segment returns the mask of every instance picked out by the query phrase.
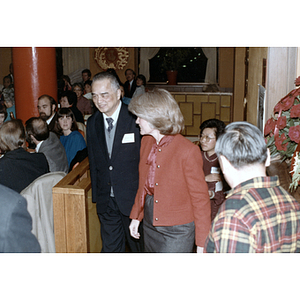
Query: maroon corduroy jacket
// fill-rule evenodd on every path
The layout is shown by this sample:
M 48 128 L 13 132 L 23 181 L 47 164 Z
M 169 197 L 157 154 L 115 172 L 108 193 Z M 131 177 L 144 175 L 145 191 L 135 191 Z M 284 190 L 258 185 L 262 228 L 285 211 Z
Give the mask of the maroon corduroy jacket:
M 203 162 L 199 147 L 195 145 L 187 139 L 178 133 L 174 139 L 168 146 L 158 149 L 156 161 L 156 165 L 154 195 L 154 203 L 153 218 L 154 226 L 169 226 L 185 224 L 193 221 L 195 222 L 196 234 L 195 240 L 197 246 L 203 247 L 211 225 L 210 215 L 211 211 L 208 190 L 203 171 Z M 145 136 L 142 138 L 139 169 L 139 186 L 135 201 L 131 211 L 130 218 L 135 219 L 142 220 L 144 215 L 143 211 L 142 202 L 143 192 L 149 169 L 147 162 L 148 156 L 151 150 L 152 146 L 157 141 L 151 136 Z

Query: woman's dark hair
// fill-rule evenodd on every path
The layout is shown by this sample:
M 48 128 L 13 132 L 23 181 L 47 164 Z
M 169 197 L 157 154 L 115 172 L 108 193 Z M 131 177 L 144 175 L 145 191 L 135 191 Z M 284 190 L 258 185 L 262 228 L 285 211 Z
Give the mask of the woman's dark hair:
M 0 105 L 0 114 L 4 114 L 4 121 L 5 121 L 8 115 L 7 110 L 5 105 L 1 104 Z
M 225 132 L 225 128 L 226 126 L 224 122 L 220 120 L 216 119 L 209 119 L 205 121 L 200 125 L 200 136 L 205 128 L 210 128 L 214 129 L 216 136 L 216 138 L 217 140 L 219 136 Z
M 75 92 L 71 91 L 66 91 L 62 93 L 60 98 L 65 97 L 67 97 L 69 104 L 69 105 L 73 106 L 72 105 L 76 106 L 77 102 L 77 96 Z
M 58 133 L 59 135 L 63 135 L 62 129 L 59 124 L 59 118 L 66 116 L 72 118 L 72 122 L 71 131 L 75 131 L 78 130 L 77 121 L 76 123 L 75 117 L 71 109 L 69 108 L 60 108 L 57 113 L 57 119 L 55 124 L 54 131 Z
M 146 84 L 146 79 L 144 75 L 140 74 L 135 78 L 137 79 L 141 79 L 143 82 L 144 87 Z
M 91 86 L 92 85 L 92 81 L 90 80 L 88 80 L 84 82 L 84 87 L 86 85 L 90 85 Z

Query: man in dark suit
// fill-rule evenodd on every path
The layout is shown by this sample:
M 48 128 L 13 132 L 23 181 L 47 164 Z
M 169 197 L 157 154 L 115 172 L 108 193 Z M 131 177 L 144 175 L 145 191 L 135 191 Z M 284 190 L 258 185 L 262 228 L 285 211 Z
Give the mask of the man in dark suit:
M 120 101 L 121 90 L 118 82 L 115 76 L 107 72 L 102 72 L 94 76 L 92 86 L 92 93 L 94 104 L 100 110 L 96 112 L 88 119 L 87 128 L 87 144 L 90 167 L 92 186 L 92 194 L 93 202 L 96 202 L 98 216 L 101 224 L 101 234 L 103 247 L 101 252 L 125 252 L 125 241 L 127 241 L 132 252 L 143 252 L 143 248 L 142 239 L 138 240 L 133 239 L 129 233 L 129 227 L 130 221 L 129 216 L 134 201 L 138 186 L 138 170 L 140 146 L 140 141 L 141 137 L 137 126 L 135 123 L 136 118 L 128 111 L 128 107 Z
M 50 131 L 50 133 L 46 122 L 40 117 L 32 117 L 26 121 L 27 142 L 36 144 L 35 151 L 39 153 L 44 153 L 48 162 L 50 172 L 55 172 L 60 171 L 68 173 L 68 162 L 66 152 L 64 147 L 57 136 L 57 135 Z
M 57 104 L 54 98 L 46 94 L 42 95 L 38 98 L 38 103 L 37 107 L 39 112 L 40 117 L 47 122 L 50 131 L 54 131 L 54 129 L 55 123 L 57 119 L 57 115 L 56 110 Z
M 136 74 L 132 69 L 127 69 L 125 72 L 125 76 L 127 81 L 124 84 L 124 89 L 125 95 L 123 96 L 131 99 L 136 89 L 136 82 L 135 78 Z
M 0 184 L 0 253 L 39 253 L 41 250 L 39 243 L 35 236 L 31 233 L 32 227 L 32 219 L 27 209 L 27 203 L 26 199 L 16 192 Z

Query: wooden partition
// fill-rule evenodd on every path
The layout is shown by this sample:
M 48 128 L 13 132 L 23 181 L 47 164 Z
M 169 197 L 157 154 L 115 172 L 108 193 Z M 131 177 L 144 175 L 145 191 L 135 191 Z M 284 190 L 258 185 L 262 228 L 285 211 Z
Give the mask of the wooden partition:
M 56 253 L 85 253 L 90 252 L 89 233 L 88 206 L 87 200 L 89 191 L 91 188 L 91 183 L 89 171 L 89 160 L 87 158 L 68 174 L 57 184 L 52 188 L 53 196 L 53 204 L 54 226 Z

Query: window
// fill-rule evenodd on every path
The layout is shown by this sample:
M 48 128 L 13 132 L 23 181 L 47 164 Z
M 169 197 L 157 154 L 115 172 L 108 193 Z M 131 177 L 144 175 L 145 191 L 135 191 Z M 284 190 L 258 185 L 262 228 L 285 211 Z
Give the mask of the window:
M 167 80 L 166 71 L 169 70 L 174 69 L 178 71 L 177 82 L 205 82 L 206 67 L 207 63 L 207 59 L 202 50 L 201 47 L 162 47 L 156 55 L 156 56 L 150 59 L 150 78 L 149 82 L 166 82 Z

